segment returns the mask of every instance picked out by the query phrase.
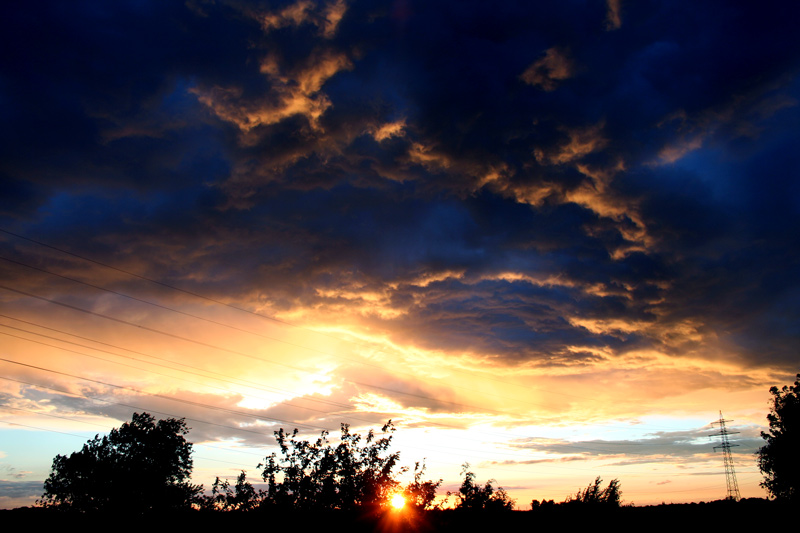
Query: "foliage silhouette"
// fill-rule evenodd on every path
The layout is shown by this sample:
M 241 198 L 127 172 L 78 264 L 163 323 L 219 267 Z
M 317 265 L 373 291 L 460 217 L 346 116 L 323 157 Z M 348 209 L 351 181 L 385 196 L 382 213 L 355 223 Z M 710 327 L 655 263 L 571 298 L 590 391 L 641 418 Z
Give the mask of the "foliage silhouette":
M 328 432 L 324 431 L 314 443 L 299 439 L 297 430 L 290 434 L 282 429 L 275 433 L 280 449 L 280 455 L 274 453 L 267 457 L 265 464 L 259 465 L 263 470 L 262 476 L 268 485 L 262 504 L 286 509 L 309 510 L 354 509 L 359 507 L 385 504 L 393 493 L 398 491 L 399 484 L 394 473 L 399 457 L 399 452 L 389 453 L 394 427 L 390 420 L 381 430 L 387 435 L 377 439 L 372 429 L 363 440 L 361 435 L 350 432 L 348 424 L 342 424 L 340 442 L 335 447 L 327 440 Z
M 98 436 L 86 443 L 81 450 L 68 456 L 58 455 L 54 458 L 50 475 L 44 482 L 44 492 L 39 502 L 43 506 L 84 512 L 96 511 L 123 510 L 129 512 L 142 512 L 190 507 L 203 487 L 190 484 L 192 445 L 183 437 L 189 432 L 184 420 L 171 418 L 157 421 L 147 413 L 134 413 L 132 419 L 102 438 Z
M 555 507 L 556 503 L 552 499 L 548 501 L 544 499 L 540 501 L 535 499 L 533 499 L 531 503 L 531 510 L 535 511 L 545 509 L 550 509 Z
M 796 501 L 800 500 L 800 374 L 797 375 L 793 386 L 785 386 L 780 389 L 773 387 L 769 390 L 773 397 L 768 418 L 770 429 L 768 433 L 762 432 L 761 436 L 767 443 L 757 452 L 759 469 L 765 477 L 761 485 L 777 500 Z
M 418 461 L 415 465 L 413 481 L 408 484 L 404 490 L 403 495 L 408 505 L 418 510 L 426 510 L 432 505 L 436 495 L 436 492 L 444 480 L 440 479 L 436 482 L 429 480 L 424 482 L 422 479 L 426 469 L 424 462 L 421 465 Z
M 254 509 L 260 505 L 264 495 L 263 491 L 256 491 L 254 487 L 246 480 L 246 473 L 243 469 L 238 476 L 235 484 L 232 488 L 228 480 L 222 481 L 218 476 L 212 486 L 212 494 L 209 496 L 204 496 L 200 502 L 200 507 L 205 510 L 228 511 L 248 511 Z
M 467 510 L 479 510 L 508 511 L 513 510 L 515 504 L 515 500 L 511 499 L 505 490 L 501 487 L 496 490 L 493 486 L 494 480 L 488 480 L 484 486 L 475 483 L 475 474 L 469 470 L 469 463 L 463 463 L 461 473 L 464 477 L 462 484 L 457 493 L 453 493 L 447 492 L 448 496 L 455 494 L 457 500 L 456 509 Z
M 611 480 L 606 488 L 601 489 L 602 480 L 599 475 L 595 480 L 586 487 L 586 489 L 580 490 L 574 496 L 570 496 L 565 500 L 564 504 L 575 504 L 600 505 L 607 507 L 619 507 L 621 502 L 621 496 L 620 483 L 618 479 Z

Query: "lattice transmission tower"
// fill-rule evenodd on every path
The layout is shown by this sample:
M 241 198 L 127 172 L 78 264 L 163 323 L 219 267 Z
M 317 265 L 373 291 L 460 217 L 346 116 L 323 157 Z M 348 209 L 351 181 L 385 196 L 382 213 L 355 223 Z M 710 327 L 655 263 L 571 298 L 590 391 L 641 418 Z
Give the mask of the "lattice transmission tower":
M 718 423 L 720 432 L 710 435 L 712 437 L 717 436 L 721 436 L 721 444 L 714 447 L 714 450 L 722 449 L 725 469 L 727 490 L 727 495 L 726 499 L 730 499 L 738 502 L 741 498 L 736 478 L 734 466 L 730 448 L 739 445 L 730 443 L 728 436 L 739 432 L 729 432 L 726 426 L 726 422 L 732 422 L 732 420 L 725 420 L 720 410 L 720 420 L 711 423 L 712 427 Z

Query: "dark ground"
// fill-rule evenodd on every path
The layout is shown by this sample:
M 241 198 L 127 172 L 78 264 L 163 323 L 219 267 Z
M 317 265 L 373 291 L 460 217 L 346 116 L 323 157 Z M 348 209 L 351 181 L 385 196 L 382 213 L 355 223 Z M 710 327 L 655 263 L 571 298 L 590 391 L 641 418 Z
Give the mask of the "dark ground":
M 220 513 L 181 511 L 165 514 L 125 515 L 121 513 L 107 514 L 75 514 L 36 508 L 24 508 L 0 511 L 0 522 L 5 528 L 17 526 L 37 528 L 86 528 L 111 527 L 129 530 L 144 528 L 157 531 L 173 530 L 234 531 L 240 528 L 279 529 L 300 533 L 311 532 L 412 532 L 535 531 L 586 531 L 611 529 L 615 531 L 670 530 L 676 533 L 725 529 L 732 531 L 763 530 L 771 524 L 796 524 L 797 507 L 763 500 L 751 499 L 736 503 L 723 501 L 694 504 L 679 504 L 639 507 L 626 507 L 605 510 L 586 506 L 559 506 L 531 511 L 496 512 L 432 511 L 417 513 L 407 510 L 401 511 L 296 513 L 292 512 L 258 511 L 247 513 Z

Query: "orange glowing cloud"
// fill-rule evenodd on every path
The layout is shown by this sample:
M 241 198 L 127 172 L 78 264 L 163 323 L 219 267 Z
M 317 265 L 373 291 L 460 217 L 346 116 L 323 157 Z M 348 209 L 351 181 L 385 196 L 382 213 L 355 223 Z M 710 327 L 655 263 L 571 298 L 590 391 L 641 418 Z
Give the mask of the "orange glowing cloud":
M 437 170 L 446 169 L 454 163 L 448 155 L 436 150 L 434 146 L 417 142 L 412 144 L 408 153 L 408 157 L 411 162 L 421 164 L 431 170 Z
M 296 3 L 291 5 L 276 13 L 272 13 L 264 14 L 261 19 L 263 25 L 266 30 L 269 30 L 289 25 L 298 26 L 308 20 L 310 13 L 314 6 L 313 2 L 306 0 L 301 0 Z
M 544 150 L 538 147 L 534 152 L 537 161 L 541 164 L 547 164 L 551 165 L 569 163 L 580 159 L 585 156 L 603 149 L 607 146 L 608 142 L 602 133 L 605 124 L 601 122 L 595 125 L 579 128 L 565 129 L 568 139 L 552 149 Z
M 346 3 L 342 0 L 337 0 L 320 7 L 315 3 L 308 0 L 301 0 L 286 7 L 280 11 L 261 14 L 255 17 L 261 22 L 263 29 L 268 32 L 274 29 L 279 29 L 285 27 L 300 26 L 304 24 L 312 24 L 318 27 L 322 36 L 328 38 L 333 37 L 339 24 L 346 10 Z
M 621 0 L 607 0 L 607 7 L 606 28 L 609 30 L 615 30 L 620 28 L 622 24 L 621 11 Z
M 543 57 L 533 63 L 524 71 L 520 77 L 525 83 L 532 85 L 537 86 L 546 91 L 554 91 L 558 86 L 559 82 L 568 79 L 573 76 L 575 68 L 573 62 L 568 56 L 566 51 L 556 47 L 549 48 Z
M 704 135 L 698 135 L 689 138 L 681 139 L 666 146 L 661 149 L 658 154 L 659 163 L 668 164 L 674 163 L 690 153 L 702 147 L 704 142 Z
M 389 138 L 403 136 L 406 125 L 406 120 L 397 120 L 397 121 L 386 123 L 371 129 L 370 132 L 376 141 L 380 142 L 389 139 Z
M 258 127 L 274 124 L 293 115 L 305 116 L 312 128 L 318 129 L 320 116 L 331 106 L 330 99 L 320 91 L 325 82 L 339 71 L 351 68 L 352 64 L 345 54 L 323 49 L 311 56 L 303 67 L 286 73 L 282 72 L 278 60 L 274 57 L 267 57 L 261 62 L 260 71 L 274 82 L 270 98 L 257 101 L 245 100 L 240 89 L 216 87 L 207 90 L 191 89 L 199 101 L 208 107 L 222 120 L 233 123 L 245 134 Z

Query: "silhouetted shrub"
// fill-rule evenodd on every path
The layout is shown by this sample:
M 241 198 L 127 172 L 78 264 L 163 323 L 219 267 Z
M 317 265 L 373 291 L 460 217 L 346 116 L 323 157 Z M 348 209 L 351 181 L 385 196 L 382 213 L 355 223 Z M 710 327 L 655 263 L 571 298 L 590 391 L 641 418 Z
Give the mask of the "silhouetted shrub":
M 280 454 L 271 453 L 263 467 L 263 479 L 269 484 L 262 505 L 298 510 L 353 509 L 359 507 L 386 503 L 391 494 L 398 491 L 399 483 L 395 478 L 394 470 L 399 459 L 399 452 L 389 453 L 394 427 L 390 420 L 382 429 L 385 436 L 377 439 L 371 429 L 361 445 L 362 435 L 350 433 L 348 424 L 341 424 L 341 436 L 339 444 L 335 446 L 329 444 L 326 431 L 313 443 L 297 438 L 298 431 L 288 434 L 282 429 L 275 433 L 280 449 Z
M 505 490 L 501 487 L 496 490 L 493 486 L 494 480 L 488 480 L 484 486 L 475 483 L 475 474 L 469 470 L 469 464 L 465 463 L 462 467 L 461 474 L 465 476 L 462 484 L 457 493 L 452 493 L 448 492 L 448 496 L 455 494 L 457 500 L 456 509 L 469 510 L 513 510 L 515 504 L 515 500 L 511 499 Z
M 601 488 L 602 480 L 599 475 L 594 481 L 588 485 L 586 489 L 580 490 L 574 496 L 570 496 L 565 500 L 564 504 L 575 504 L 600 505 L 610 507 L 619 507 L 621 502 L 621 493 L 619 480 L 615 479 L 610 482 L 606 488 Z
M 259 506 L 264 497 L 264 491 L 256 491 L 254 487 L 246 480 L 246 472 L 243 470 L 237 477 L 235 485 L 231 486 L 229 480 L 222 481 L 218 476 L 212 486 L 212 494 L 201 498 L 199 505 L 201 509 L 206 510 L 229 511 L 248 511 L 254 509 Z
M 423 481 L 422 478 L 426 469 L 424 462 L 421 465 L 418 461 L 415 465 L 413 481 L 409 483 L 403 491 L 403 495 L 406 500 L 407 504 L 419 510 L 424 510 L 429 508 L 432 504 L 436 496 L 436 492 L 444 480 L 440 479 L 435 483 L 431 480 Z

